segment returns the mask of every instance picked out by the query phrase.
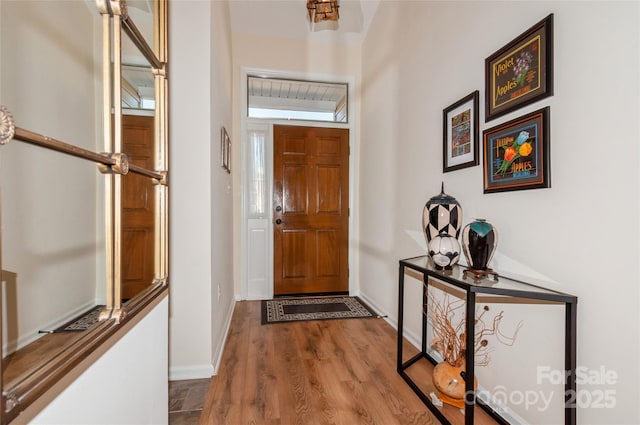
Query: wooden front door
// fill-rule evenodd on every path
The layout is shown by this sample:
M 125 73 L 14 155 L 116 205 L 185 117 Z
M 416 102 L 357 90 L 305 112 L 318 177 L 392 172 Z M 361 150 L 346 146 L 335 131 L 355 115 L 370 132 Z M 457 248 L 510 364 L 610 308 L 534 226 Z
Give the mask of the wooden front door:
M 274 186 L 273 206 L 274 228 L 274 295 L 296 294 L 348 293 L 348 265 L 349 135 L 348 130 L 275 125 L 274 130 Z
M 126 300 L 132 298 L 151 284 L 154 277 L 154 187 L 152 179 L 129 172 L 122 180 L 122 271 L 122 299 Z M 154 150 L 154 117 L 142 116 L 122 115 L 122 135 L 123 151 L 128 157 L 130 163 L 154 170 L 153 154 Z

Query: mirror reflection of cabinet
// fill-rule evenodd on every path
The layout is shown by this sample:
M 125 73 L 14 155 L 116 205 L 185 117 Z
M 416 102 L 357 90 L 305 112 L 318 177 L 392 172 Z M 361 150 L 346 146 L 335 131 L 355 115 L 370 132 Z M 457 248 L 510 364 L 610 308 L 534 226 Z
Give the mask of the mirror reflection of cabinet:
M 113 343 L 125 324 L 167 296 L 168 272 L 167 139 L 166 0 L 86 1 L 0 2 L 0 105 L 0 146 L 2 303 L 2 424 L 12 420 L 98 349 Z M 59 331 L 69 322 L 91 310 L 85 331 Z

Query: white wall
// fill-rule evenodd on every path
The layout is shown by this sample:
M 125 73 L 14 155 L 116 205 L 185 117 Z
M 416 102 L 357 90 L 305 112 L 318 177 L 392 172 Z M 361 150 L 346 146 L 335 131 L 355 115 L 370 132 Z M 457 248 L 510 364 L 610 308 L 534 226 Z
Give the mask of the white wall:
M 233 284 L 231 280 L 231 225 L 230 178 L 219 166 L 219 150 L 220 126 L 230 126 L 229 113 L 230 107 L 229 42 L 225 23 L 228 19 L 225 2 L 171 1 L 170 6 L 170 86 L 171 216 L 170 233 L 171 271 L 170 374 L 171 380 L 210 377 L 213 373 L 216 360 L 224 340 L 224 330 L 231 314 L 233 301 Z
M 225 127 L 232 142 L 231 156 L 239 156 L 240 148 L 240 136 L 232 131 L 232 76 L 231 53 L 231 36 L 229 10 L 229 3 L 225 1 L 212 2 L 212 26 L 211 43 L 212 47 L 211 64 L 211 132 L 212 136 L 211 167 L 211 192 L 212 208 L 211 223 L 213 234 L 211 242 L 213 255 L 211 264 L 212 282 L 211 304 L 212 308 L 212 332 L 211 336 L 212 352 L 212 360 L 216 373 L 224 345 L 227 330 L 230 323 L 235 293 L 233 279 L 233 208 L 233 185 L 232 176 L 221 167 L 220 147 L 221 128 Z
M 397 316 L 397 261 L 402 258 L 423 254 L 421 216 L 424 203 L 439 191 L 442 180 L 446 191 L 462 203 L 465 224 L 477 217 L 486 218 L 496 226 L 501 236 L 494 267 L 500 272 L 544 279 L 546 286 L 578 295 L 578 364 L 600 377 L 600 368 L 617 374 L 617 378 L 604 383 L 579 385 L 579 422 L 593 424 L 639 424 L 640 373 L 638 368 L 640 327 L 639 210 L 639 39 L 639 2 L 382 2 L 363 46 L 362 126 L 360 168 L 360 291 L 386 310 L 394 320 Z M 442 174 L 442 109 L 475 90 L 480 90 L 480 131 L 543 106 L 551 105 L 551 188 L 484 195 L 481 166 Z M 524 326 L 514 347 L 496 346 L 490 366 L 477 370 L 481 386 L 511 395 L 556 391 L 554 402 L 547 410 L 539 403 L 528 408 L 518 400 L 509 404 L 529 424 L 562 423 L 561 388 L 537 381 L 537 367 L 562 368 L 563 310 L 555 306 L 504 306 L 506 329 L 523 319 Z M 484 59 L 548 14 L 555 13 L 555 95 L 486 124 L 484 120 Z M 418 300 L 407 307 L 404 315 L 413 334 L 419 336 L 419 283 L 408 277 L 408 300 Z
M 170 29 L 169 46 L 171 68 L 170 83 L 170 152 L 171 156 L 170 209 L 170 265 L 171 287 L 170 344 L 170 378 L 175 379 L 210 376 L 212 372 L 210 339 L 211 329 L 211 234 L 210 151 L 213 138 L 210 126 L 210 27 L 211 6 L 209 2 L 176 1 L 169 4 Z M 189 30 L 197 27 L 198 31 Z
M 115 345 L 111 348 L 31 420 L 31 424 L 88 425 L 147 424 L 160 425 L 168 423 L 168 301 L 166 297 Z

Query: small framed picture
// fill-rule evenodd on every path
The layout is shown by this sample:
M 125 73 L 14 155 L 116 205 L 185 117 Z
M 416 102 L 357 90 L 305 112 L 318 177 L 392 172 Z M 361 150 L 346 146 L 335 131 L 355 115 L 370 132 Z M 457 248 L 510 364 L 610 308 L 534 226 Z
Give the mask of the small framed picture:
M 478 153 L 479 144 L 478 139 L 479 126 L 478 121 L 479 91 L 476 90 L 470 94 L 443 110 L 443 173 L 477 165 L 479 164 Z
M 484 193 L 541 188 L 550 188 L 549 143 L 549 106 L 505 123 L 499 125 L 483 132 L 483 149 Z
M 549 96 L 553 95 L 553 13 L 545 18 L 493 54 L 485 60 L 485 120 L 489 121 L 526 105 Z
M 221 144 L 220 148 L 221 158 L 221 167 L 227 171 L 227 174 L 231 172 L 230 164 L 231 166 L 231 141 L 229 136 L 225 128 L 226 127 L 222 127 L 221 132 Z

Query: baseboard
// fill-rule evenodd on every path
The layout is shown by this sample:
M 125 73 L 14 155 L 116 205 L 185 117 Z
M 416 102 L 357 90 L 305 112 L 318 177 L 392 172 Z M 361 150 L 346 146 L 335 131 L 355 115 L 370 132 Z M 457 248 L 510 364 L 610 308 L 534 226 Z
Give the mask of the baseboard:
M 366 303 L 372 308 L 388 323 L 397 331 L 398 328 L 396 319 L 389 316 L 388 312 L 383 309 L 372 299 L 363 293 L 359 293 L 358 296 Z M 415 334 L 409 330 L 405 328 L 403 337 L 404 336 L 412 345 L 418 349 L 421 347 L 420 336 Z
M 170 368 L 169 373 L 169 381 L 175 381 L 193 379 L 203 379 L 210 378 L 213 374 L 213 367 L 210 363 L 205 365 L 201 365 L 182 367 L 176 367 Z
M 213 375 L 217 375 L 218 373 L 223 354 L 231 324 L 236 302 L 235 298 L 232 298 L 232 302 L 229 308 L 228 307 L 228 312 L 223 329 L 222 336 L 217 348 L 213 356 Z
M 382 309 L 370 298 L 365 294 L 359 293 L 355 294 L 350 294 L 351 296 L 358 297 L 370 307 L 382 318 L 388 319 L 388 314 Z M 393 327 L 396 328 L 397 330 L 397 327 Z

